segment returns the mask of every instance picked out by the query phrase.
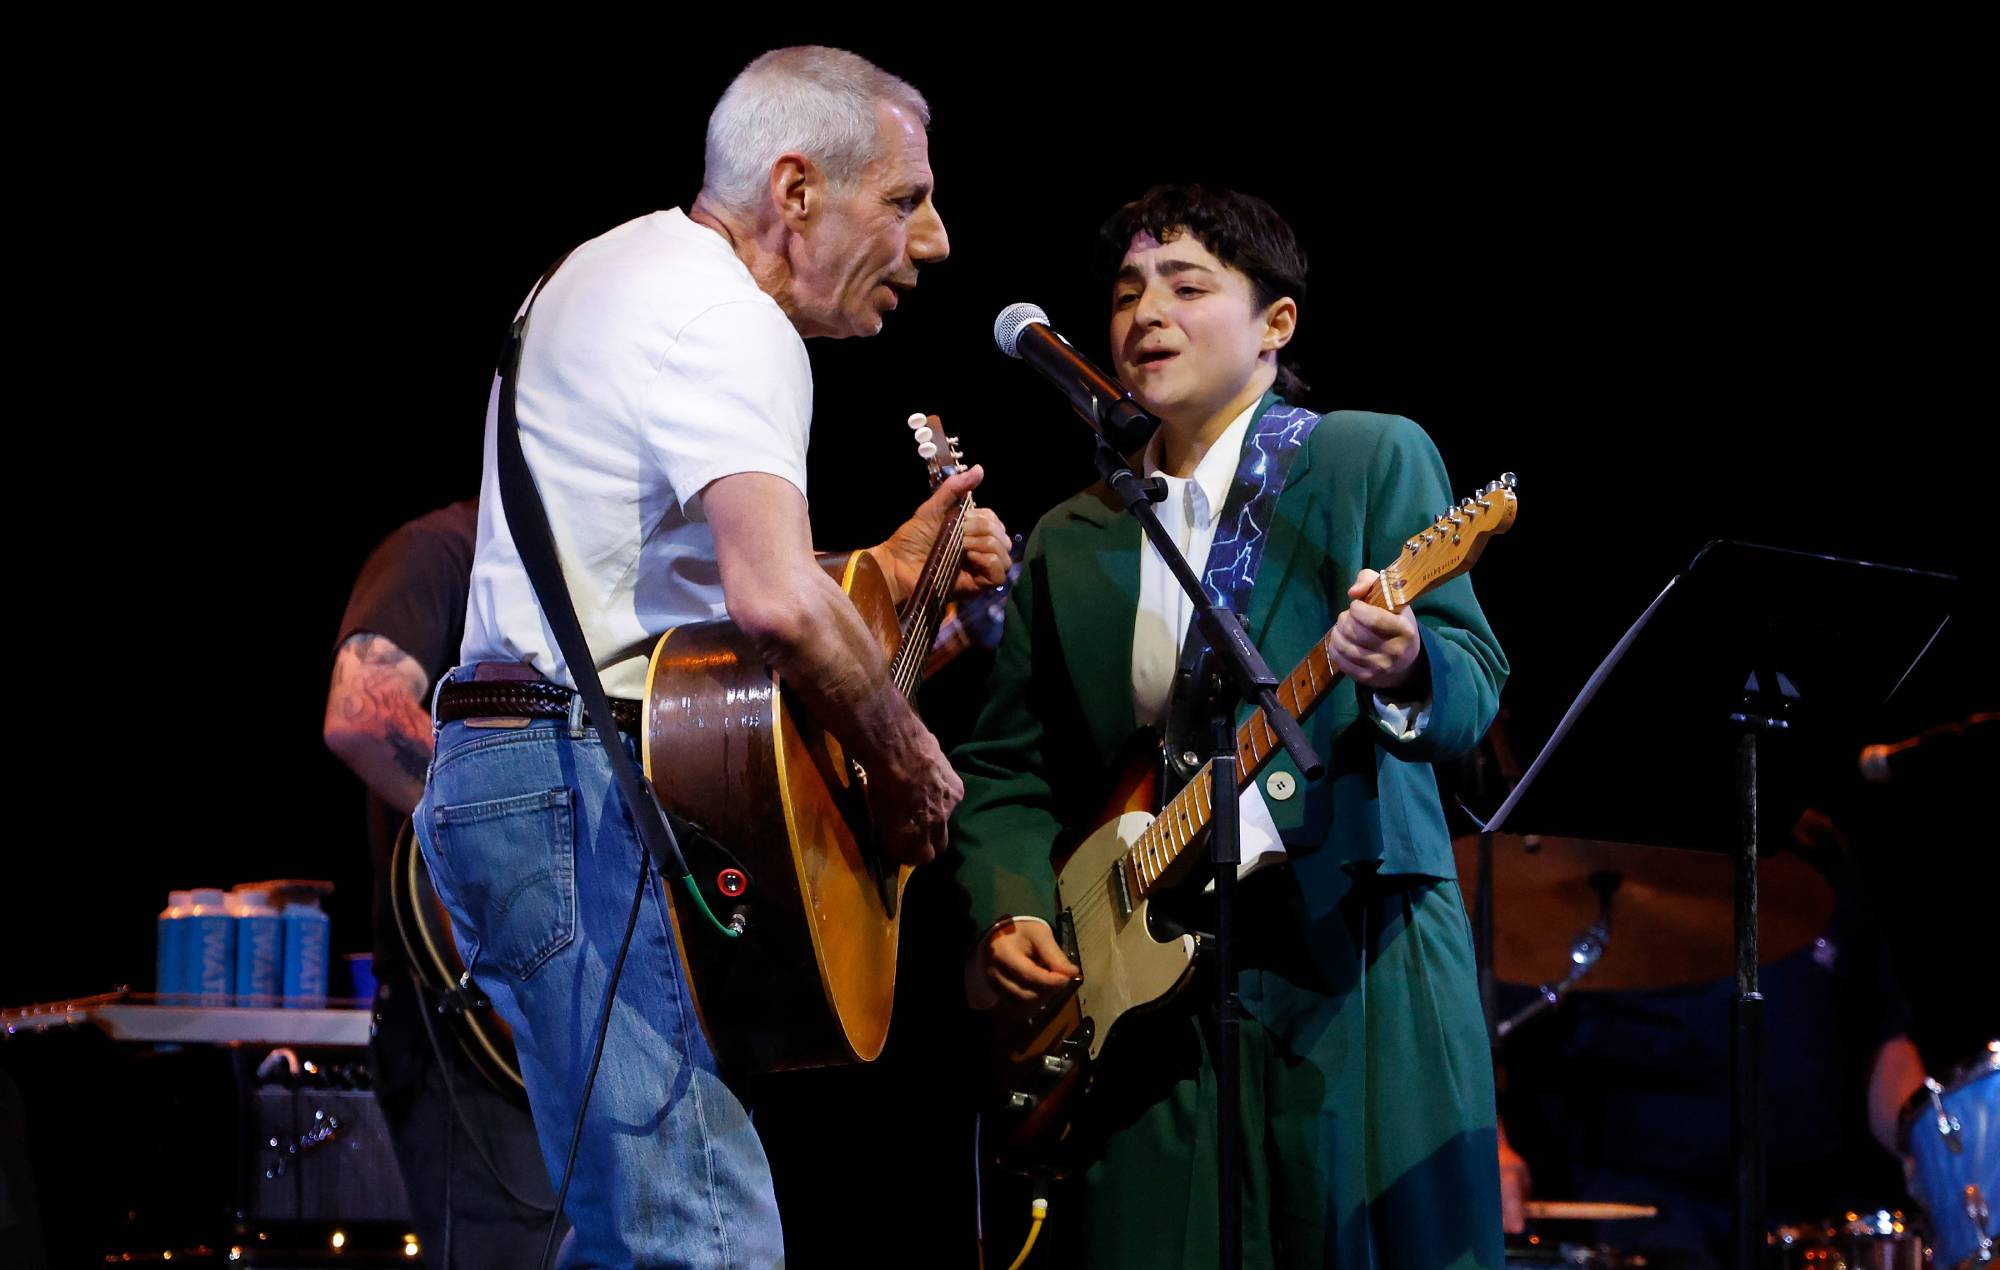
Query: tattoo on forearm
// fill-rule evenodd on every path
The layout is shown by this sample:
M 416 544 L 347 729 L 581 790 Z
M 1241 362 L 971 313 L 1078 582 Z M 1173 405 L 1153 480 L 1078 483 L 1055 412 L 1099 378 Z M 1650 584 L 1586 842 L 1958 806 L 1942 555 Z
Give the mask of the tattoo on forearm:
M 423 744 L 404 733 L 392 727 L 384 733 L 384 739 L 393 751 L 398 768 L 416 782 L 421 783 L 425 780 L 432 755 L 432 750 L 427 735 Z
M 392 665 L 407 657 L 406 653 L 391 640 L 371 632 L 363 631 L 350 636 L 342 645 L 342 649 L 352 650 L 357 660 L 366 665 Z
M 329 705 L 330 714 L 354 733 L 381 737 L 399 768 L 421 782 L 428 766 L 432 739 L 430 722 L 423 698 L 425 675 L 415 661 L 390 641 L 364 632 L 349 639 L 337 655 Z

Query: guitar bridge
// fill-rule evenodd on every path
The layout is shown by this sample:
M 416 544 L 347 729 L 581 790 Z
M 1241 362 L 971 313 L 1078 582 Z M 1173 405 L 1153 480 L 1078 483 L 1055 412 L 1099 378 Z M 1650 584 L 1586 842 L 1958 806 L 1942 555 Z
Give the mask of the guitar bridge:
M 1055 924 L 1055 934 L 1060 947 L 1073 964 L 1080 964 L 1078 947 L 1073 916 L 1066 907 L 1059 915 Z

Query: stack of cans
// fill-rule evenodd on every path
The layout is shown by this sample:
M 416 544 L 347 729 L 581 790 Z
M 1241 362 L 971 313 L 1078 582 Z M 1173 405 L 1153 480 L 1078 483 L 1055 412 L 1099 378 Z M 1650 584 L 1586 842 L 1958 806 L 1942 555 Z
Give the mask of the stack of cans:
M 268 888 L 240 887 L 232 891 L 210 888 L 173 891 L 158 919 L 157 956 L 157 991 L 162 1004 L 207 1007 L 225 1006 L 323 1008 L 327 1002 L 330 937 L 329 921 L 315 896 L 286 902 L 280 910 Z

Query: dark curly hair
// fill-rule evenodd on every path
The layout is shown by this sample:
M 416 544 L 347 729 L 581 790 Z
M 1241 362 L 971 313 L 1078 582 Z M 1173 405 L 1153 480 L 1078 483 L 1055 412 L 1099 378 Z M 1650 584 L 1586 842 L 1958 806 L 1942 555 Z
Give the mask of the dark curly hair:
M 1124 205 L 1100 228 L 1104 273 L 1114 277 L 1134 235 L 1143 231 L 1162 243 L 1186 233 L 1223 262 L 1247 276 L 1260 309 L 1287 295 L 1303 306 L 1306 292 L 1307 257 L 1290 226 L 1269 203 L 1253 195 L 1192 184 L 1154 186 L 1139 199 Z M 1280 353 L 1276 390 L 1288 401 L 1298 405 L 1310 388 L 1296 372 L 1289 343 Z

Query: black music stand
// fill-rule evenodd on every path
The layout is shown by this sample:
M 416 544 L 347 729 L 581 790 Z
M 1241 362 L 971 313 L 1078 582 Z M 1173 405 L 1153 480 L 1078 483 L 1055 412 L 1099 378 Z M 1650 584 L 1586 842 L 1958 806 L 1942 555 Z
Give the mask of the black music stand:
M 1758 982 L 1756 862 L 1760 837 L 1782 838 L 1805 805 L 1800 737 L 1825 743 L 1893 696 L 1950 618 L 1957 578 L 1940 574 L 1724 540 L 1709 543 L 1656 597 L 1595 671 L 1518 784 L 1482 829 L 1488 837 L 1502 830 L 1735 853 L 1736 998 L 1732 1003 L 1732 1138 L 1736 1160 L 1734 1242 L 1737 1266 L 1750 1270 L 1764 1259 L 1764 1161 L 1762 1116 L 1762 1000 Z M 1482 916 L 1491 894 L 1490 876 L 1481 879 Z M 1491 965 L 1491 944 L 1481 948 L 1482 973 Z M 1490 940 L 1490 922 L 1481 921 L 1481 939 Z

